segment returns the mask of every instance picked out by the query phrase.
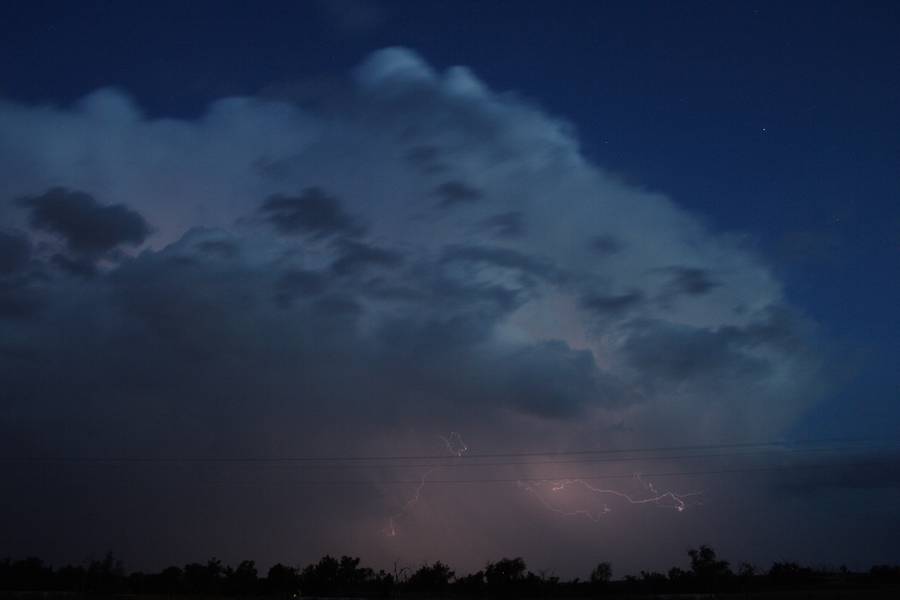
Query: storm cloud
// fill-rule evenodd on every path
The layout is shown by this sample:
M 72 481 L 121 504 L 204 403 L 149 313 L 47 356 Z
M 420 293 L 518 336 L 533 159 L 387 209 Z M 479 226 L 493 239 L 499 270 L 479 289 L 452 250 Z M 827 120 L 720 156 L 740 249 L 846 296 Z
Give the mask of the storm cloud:
M 321 238 L 341 233 L 354 235 L 361 233 L 359 226 L 355 224 L 352 218 L 343 211 L 337 199 L 318 188 L 312 187 L 297 196 L 274 195 L 266 199 L 260 210 L 279 231 L 286 234 L 310 233 Z
M 99 204 L 90 194 L 56 187 L 36 196 L 25 196 L 17 202 L 29 211 L 29 222 L 32 227 L 60 236 L 73 253 L 85 255 L 97 255 L 113 249 L 122 244 L 137 246 L 145 240 L 151 230 L 141 215 L 121 204 L 104 206 Z
M 737 234 L 715 231 L 664 196 L 626 185 L 585 159 L 570 125 L 513 96 L 495 93 L 463 66 L 438 72 L 409 50 L 378 51 L 359 66 L 333 101 L 313 108 L 290 97 L 222 98 L 196 119 L 149 118 L 123 90 L 102 89 L 65 108 L 0 103 L 0 174 L 7 183 L 0 212 L 11 233 L 0 233 L 0 325 L 5 351 L 25 358 L 0 365 L 5 410 L 0 416 L 0 450 L 21 455 L 277 455 L 430 452 L 437 434 L 460 430 L 471 448 L 520 448 L 525 444 L 561 449 L 769 438 L 783 434 L 819 396 L 823 383 L 814 325 L 787 302 L 774 272 Z M 336 534 L 370 551 L 386 542 L 351 532 L 380 530 L 377 524 L 401 500 L 372 482 L 364 506 L 305 490 L 293 499 L 310 507 L 278 543 L 300 531 L 311 546 L 333 548 Z M 460 515 L 489 509 L 472 498 L 454 497 Z M 182 542 L 207 525 L 185 518 Z M 94 270 L 91 278 L 68 276 L 82 262 Z M 326 530 L 316 510 L 344 523 Z M 485 554 L 504 546 L 486 541 Z M 413 540 L 401 552 L 421 551 Z M 449 540 L 448 552 L 466 546 Z M 444 524 L 462 528 L 460 516 Z

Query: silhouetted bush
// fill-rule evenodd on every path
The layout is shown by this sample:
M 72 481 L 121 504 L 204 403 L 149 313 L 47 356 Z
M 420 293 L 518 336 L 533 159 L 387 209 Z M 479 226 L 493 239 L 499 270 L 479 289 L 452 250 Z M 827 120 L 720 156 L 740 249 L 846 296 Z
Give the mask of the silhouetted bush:
M 900 596 L 900 565 L 877 565 L 863 573 L 852 573 L 845 567 L 808 567 L 789 561 L 776 562 L 761 576 L 752 565 L 743 563 L 734 574 L 727 561 L 721 560 L 709 545 L 688 550 L 690 570 L 674 567 L 666 573 L 641 571 L 639 576 L 630 575 L 619 581 L 612 581 L 612 566 L 602 561 L 593 569 L 589 580 L 560 581 L 558 577 L 527 571 L 523 558 L 505 558 L 487 564 L 483 571 L 457 577 L 449 566 L 441 562 L 424 565 L 407 577 L 394 575 L 361 566 L 359 558 L 326 556 L 302 569 L 280 564 L 272 565 L 265 578 L 260 578 L 254 561 L 245 560 L 233 568 L 214 558 L 204 563 L 189 563 L 183 567 L 171 566 L 157 573 L 125 572 L 123 565 L 110 554 L 85 566 L 63 566 L 55 570 L 38 558 L 0 561 L 0 590 L 31 593 L 64 592 L 93 596 L 135 594 L 212 597 L 226 595 L 242 598 L 265 596 L 286 600 L 300 597 L 433 598 L 587 598 L 593 596 L 619 597 L 634 594 L 675 594 L 796 591 L 801 590 L 833 590 L 845 597 L 852 597 L 854 591 L 869 589 L 888 589 Z

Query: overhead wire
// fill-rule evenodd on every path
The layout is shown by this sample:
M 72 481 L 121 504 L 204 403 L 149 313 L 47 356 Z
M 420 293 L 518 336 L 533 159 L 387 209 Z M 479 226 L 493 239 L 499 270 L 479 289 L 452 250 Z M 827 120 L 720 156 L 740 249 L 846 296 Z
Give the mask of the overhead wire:
M 476 461 L 488 458 L 530 458 L 583 456 L 592 457 L 568 462 L 612 462 L 630 460 L 647 460 L 686 459 L 701 456 L 723 456 L 749 454 L 746 450 L 755 449 L 768 452 L 805 452 L 851 450 L 873 445 L 890 447 L 900 444 L 896 439 L 862 438 L 833 438 L 814 440 L 749 442 L 720 444 L 706 444 L 650 447 L 523 452 L 467 453 L 458 457 L 467 463 L 497 466 L 508 464 L 554 464 L 552 460 L 536 461 L 481 463 Z M 222 456 L 218 457 L 188 456 L 0 456 L 0 463 L 356 463 L 367 463 L 374 461 L 443 460 L 445 464 L 430 463 L 419 465 L 400 463 L 392 466 L 415 467 L 452 466 L 460 462 L 447 463 L 448 454 L 435 455 L 308 456 Z M 621 455 L 670 452 L 701 452 L 705 450 L 732 450 L 745 449 L 744 453 L 729 453 L 646 456 L 630 457 Z M 384 465 L 362 464 L 374 468 Z M 618 458 L 601 458 L 612 454 Z M 323 464 L 324 468 L 337 465 Z M 565 460 L 555 464 L 564 464 Z

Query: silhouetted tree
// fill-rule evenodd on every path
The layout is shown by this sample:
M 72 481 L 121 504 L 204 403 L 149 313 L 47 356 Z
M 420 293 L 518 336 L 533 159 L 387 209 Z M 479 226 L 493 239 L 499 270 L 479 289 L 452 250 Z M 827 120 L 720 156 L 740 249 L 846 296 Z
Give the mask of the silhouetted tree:
M 795 587 L 805 585 L 811 580 L 813 573 L 812 569 L 805 567 L 801 567 L 798 563 L 789 561 L 785 562 L 774 562 L 768 573 L 768 577 L 771 583 L 781 587 Z
M 34 557 L 29 557 L 23 560 L 14 561 L 6 560 L 0 569 L 0 583 L 8 590 L 14 590 L 27 591 L 44 589 L 52 578 L 53 573 L 51 568 L 43 563 L 41 559 Z
M 390 598 L 394 596 L 396 588 L 396 582 L 394 576 L 381 569 L 375 576 L 371 584 L 371 595 L 378 598 Z
M 365 584 L 369 582 L 373 577 L 374 573 L 370 568 L 365 568 L 359 567 L 360 562 L 360 558 L 356 557 L 342 556 L 339 563 L 338 574 L 338 580 L 340 589 L 345 593 L 353 595 L 358 595 L 365 592 Z
M 212 595 L 220 593 L 223 587 L 223 583 L 225 570 L 222 564 L 218 559 L 212 558 L 206 564 L 192 563 L 185 565 L 183 572 L 185 591 L 189 593 Z
M 472 597 L 476 597 L 483 594 L 485 586 L 485 575 L 484 571 L 478 571 L 468 575 L 457 577 L 454 586 L 460 595 Z
M 900 584 L 900 565 L 874 565 L 869 572 L 870 578 L 876 583 L 886 584 L 891 583 L 896 584 Z
M 126 576 L 126 587 L 130 593 L 138 594 L 148 593 L 152 591 L 148 582 L 150 578 L 144 572 L 132 572 Z M 72 588 L 62 588 L 67 590 Z
M 60 590 L 79 592 L 86 592 L 87 573 L 84 567 L 68 565 L 57 570 L 55 577 L 56 588 Z
M 451 580 L 455 574 L 447 565 L 438 561 L 430 565 L 424 565 L 411 575 L 406 585 L 412 590 L 432 594 L 443 594 L 446 590 Z
M 313 596 L 327 596 L 336 588 L 338 579 L 338 572 L 339 564 L 337 560 L 329 555 L 326 555 L 315 564 L 309 565 L 302 570 L 300 577 L 302 595 Z
M 609 583 L 612 577 L 612 570 L 610 562 L 601 562 L 591 571 L 590 580 L 594 586 L 604 586 Z
M 856 591 L 884 589 L 890 597 L 900 585 L 900 566 L 876 565 L 866 573 L 853 573 L 843 566 L 809 568 L 793 562 L 775 562 L 766 575 L 758 575 L 752 565 L 743 562 L 734 576 L 726 561 L 720 560 L 708 545 L 689 550 L 691 566 L 689 571 L 672 567 L 667 577 L 657 572 L 641 571 L 639 576 L 627 576 L 624 581 L 611 582 L 611 566 L 600 562 L 591 574 L 590 582 L 581 582 L 578 578 L 561 583 L 558 577 L 527 571 L 522 558 L 504 559 L 488 564 L 485 570 L 456 578 L 449 566 L 441 562 L 422 566 L 409 577 L 397 581 L 397 576 L 360 566 L 360 559 L 343 555 L 339 560 L 328 555 L 298 573 L 297 569 L 280 564 L 272 566 L 264 580 L 259 580 L 254 561 L 243 561 L 236 568 L 225 567 L 215 558 L 205 564 L 191 563 L 182 568 L 170 567 L 156 574 L 132 573 L 126 577 L 123 567 L 111 554 L 82 566 L 65 566 L 55 570 L 36 558 L 0 561 L 0 590 L 28 593 L 28 597 L 59 591 L 74 592 L 80 597 L 115 594 L 218 595 L 223 593 L 243 597 L 264 595 L 281 600 L 290 600 L 298 591 L 308 596 L 391 598 L 403 592 L 429 597 L 479 598 L 488 594 L 501 598 L 584 598 L 608 586 L 603 592 L 623 596 L 634 594 L 722 593 L 797 590 L 832 590 L 851 598 Z
M 640 588 L 643 593 L 648 593 L 655 594 L 665 591 L 668 582 L 667 578 L 664 574 L 657 572 L 649 572 L 641 570 L 640 575 Z
M 153 583 L 154 591 L 169 594 L 180 593 L 183 589 L 183 570 L 177 567 L 172 566 L 165 569 L 153 578 Z
M 232 595 L 245 596 L 252 595 L 256 593 L 258 586 L 258 575 L 254 560 L 243 560 L 237 567 L 233 569 L 229 567 L 224 570 L 226 592 Z
M 691 572 L 700 588 L 706 590 L 719 589 L 732 576 L 728 562 L 717 558 L 716 552 L 710 547 L 702 544 L 699 548 L 688 551 L 691 561 Z
M 675 591 L 684 591 L 688 589 L 693 578 L 692 574 L 678 567 L 673 567 L 668 570 L 667 576 L 669 583 L 669 589 Z
M 365 595 L 370 589 L 376 586 L 375 575 L 371 569 L 359 567 L 360 559 L 347 556 L 343 556 L 339 561 L 331 556 L 326 556 L 314 565 L 310 565 L 303 569 L 300 576 L 300 589 L 304 595 L 325 596 L 354 596 Z M 386 581 L 376 582 L 382 586 L 386 585 Z
M 526 570 L 526 565 L 524 561 L 521 557 L 510 559 L 504 558 L 496 562 L 487 564 L 484 573 L 484 578 L 491 593 L 498 595 L 513 595 L 519 587 L 520 588 L 525 576 Z
M 524 561 L 521 557 L 510 559 L 504 558 L 496 562 L 487 564 L 484 575 L 486 581 L 489 586 L 507 586 L 522 580 L 525 574 L 526 569 L 526 565 Z
M 750 590 L 754 586 L 757 573 L 756 568 L 753 564 L 744 562 L 739 565 L 736 575 L 741 587 L 745 592 Z
M 108 552 L 103 560 L 95 560 L 90 563 L 86 571 L 85 590 L 89 592 L 100 593 L 109 593 L 121 590 L 125 577 L 125 572 L 121 561 L 116 559 L 111 552 Z
M 708 580 L 731 575 L 728 561 L 718 560 L 715 551 L 710 547 L 706 545 L 702 545 L 697 549 L 691 549 L 688 551 L 691 561 L 691 569 L 694 575 L 700 579 Z
M 300 589 L 300 577 L 296 568 L 290 567 L 279 563 L 272 566 L 269 570 L 266 579 L 266 588 L 269 593 L 285 597 L 289 597 Z

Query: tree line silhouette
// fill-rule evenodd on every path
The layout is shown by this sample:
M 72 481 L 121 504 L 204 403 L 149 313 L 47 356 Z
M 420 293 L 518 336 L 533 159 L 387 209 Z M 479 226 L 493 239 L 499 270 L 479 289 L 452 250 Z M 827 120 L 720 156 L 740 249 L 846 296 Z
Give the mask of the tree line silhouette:
M 111 554 L 82 566 L 64 566 L 56 569 L 37 558 L 0 561 L 0 590 L 18 592 L 60 592 L 103 595 L 150 594 L 155 595 L 295 598 L 304 597 L 345 597 L 392 598 L 402 597 L 579 598 L 642 594 L 727 593 L 751 593 L 781 590 L 850 590 L 900 588 L 900 565 L 877 565 L 865 572 L 852 572 L 845 568 L 811 568 L 792 562 L 776 562 L 765 572 L 745 563 L 734 570 L 707 545 L 688 551 L 690 568 L 673 567 L 666 573 L 644 571 L 614 581 L 611 563 L 599 562 L 587 580 L 576 579 L 564 581 L 553 575 L 529 571 L 523 558 L 505 558 L 487 564 L 483 570 L 459 576 L 447 565 L 439 561 L 412 569 L 403 568 L 388 572 L 360 566 L 360 558 L 325 556 L 315 563 L 301 568 L 276 563 L 261 577 L 254 561 L 244 560 L 232 568 L 218 560 L 168 567 L 157 573 L 126 572 L 121 562 Z

